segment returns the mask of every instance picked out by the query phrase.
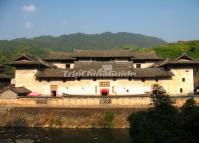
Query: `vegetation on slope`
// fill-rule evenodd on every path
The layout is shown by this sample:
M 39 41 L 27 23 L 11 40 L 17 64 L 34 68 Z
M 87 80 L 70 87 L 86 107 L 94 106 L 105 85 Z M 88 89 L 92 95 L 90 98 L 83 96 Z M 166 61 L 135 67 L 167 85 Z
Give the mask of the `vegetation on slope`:
M 43 57 L 47 55 L 49 51 L 49 49 L 45 48 L 36 47 L 38 46 L 33 44 L 32 43 L 31 47 L 24 43 L 21 43 L 19 44 L 14 41 L 10 42 L 5 40 L 1 41 L 0 42 L 0 65 L 6 62 L 14 59 L 23 53 L 28 53 L 36 56 Z
M 48 36 L 44 36 L 36 37 L 31 39 L 21 38 L 8 41 L 9 40 L 0 40 L 0 65 L 6 62 L 15 58 L 23 53 L 29 53 L 33 55 L 41 57 L 45 57 L 46 55 L 49 51 L 72 51 L 75 49 L 96 49 L 103 50 L 108 49 L 119 48 L 123 45 L 134 45 L 134 47 L 149 47 L 157 45 L 165 44 L 166 42 L 164 40 L 157 38 L 138 34 L 126 33 L 125 32 L 115 33 L 105 32 L 107 33 L 97 34 L 85 34 L 79 33 L 67 35 L 63 35 L 58 37 Z
M 49 49 L 55 51 L 71 51 L 74 49 L 98 49 L 102 50 L 107 49 L 117 48 L 121 46 L 126 44 L 130 44 L 134 45 L 138 47 L 143 47 L 145 48 L 163 44 L 167 43 L 164 40 L 154 37 L 147 36 L 139 34 L 126 33 L 126 32 L 115 33 L 105 32 L 107 33 L 97 34 L 87 34 L 79 33 L 67 35 L 63 35 L 58 37 L 48 36 L 43 36 L 37 37 L 30 39 L 22 38 L 11 40 L 12 41 L 2 40 L 0 42 L 0 52 L 3 51 L 7 50 L 5 51 L 11 50 L 14 48 L 21 48 L 34 49 L 32 48 L 41 49 Z
M 128 121 L 126 120 L 129 115 L 133 112 L 136 112 L 141 110 L 145 110 L 145 108 L 107 108 L 57 108 L 33 107 L 16 107 L 12 108 L 11 106 L 9 110 L 8 111 L 7 107 L 0 109 L 0 127 L 47 127 L 70 128 L 128 128 L 129 126 Z
M 174 58 L 180 55 L 185 52 L 186 53 L 192 57 L 194 58 L 198 58 L 199 60 L 199 40 L 195 40 L 191 41 L 179 41 L 174 43 L 170 43 L 163 45 L 156 46 L 149 48 L 140 48 L 133 45 L 125 45 L 121 46 L 121 48 L 126 49 L 131 49 L 133 50 L 142 52 L 142 51 L 146 52 L 147 51 L 155 50 L 156 53 L 159 57 L 164 58 Z
M 76 49 L 98 49 L 100 50 L 116 48 L 121 49 L 131 49 L 137 51 L 146 51 L 155 50 L 158 56 L 162 58 L 172 58 L 176 57 L 182 53 L 185 52 L 192 57 L 199 58 L 199 40 L 191 41 L 179 41 L 175 43 L 170 43 L 168 44 L 162 40 L 157 38 L 136 34 L 126 33 L 122 32 L 114 34 L 107 32 L 100 34 L 84 34 L 80 33 L 68 35 L 63 35 L 59 37 L 45 36 L 37 37 L 32 39 L 28 39 L 22 38 L 9 41 L 5 40 L 0 40 L 0 65 L 5 63 L 14 59 L 23 53 L 28 53 L 40 57 L 46 57 L 49 51 L 70 51 Z M 149 48 L 143 48 L 147 46 Z
M 179 142 L 188 143 L 197 143 L 199 139 L 199 131 L 198 133 L 199 123 L 198 121 L 199 117 L 199 107 L 198 107 L 193 99 L 188 99 L 181 109 L 182 110 L 178 110 L 175 106 L 172 105 L 168 95 L 161 91 L 159 87 L 158 87 L 156 91 L 155 90 L 151 96 L 153 101 L 153 104 L 155 106 L 148 109 L 149 110 L 137 112 L 132 114 L 128 119 L 130 123 L 130 134 L 132 137 L 132 142 L 135 143 L 181 143 Z
M 171 43 L 166 45 L 158 46 L 153 47 L 152 49 L 154 49 L 156 51 L 157 55 L 163 58 L 173 58 L 179 55 L 184 52 L 188 54 L 189 55 L 194 58 L 198 58 L 199 60 L 199 40 L 195 40 L 193 41 L 179 41 L 175 43 Z

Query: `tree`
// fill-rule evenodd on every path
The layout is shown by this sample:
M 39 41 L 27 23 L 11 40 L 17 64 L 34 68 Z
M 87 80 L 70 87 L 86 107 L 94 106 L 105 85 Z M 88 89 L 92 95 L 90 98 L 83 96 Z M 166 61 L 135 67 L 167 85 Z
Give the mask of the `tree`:
M 171 102 L 168 95 L 167 96 L 166 92 L 163 87 L 158 85 L 159 84 L 154 84 L 152 87 L 152 91 L 150 95 L 152 102 L 155 107 L 164 106 L 162 105 L 166 106 L 164 105 L 170 105 L 171 103 Z
M 152 98 L 153 104 L 154 106 L 144 111 L 132 113 L 128 120 L 130 124 L 130 134 L 132 138 L 132 143 L 166 143 L 197 143 L 199 139 L 199 108 L 193 98 L 187 100 L 185 104 L 182 106 L 181 111 L 172 105 L 168 95 L 166 93 L 162 87 L 158 85 L 154 85 L 153 90 L 150 97 Z
M 182 109 L 182 125 L 184 132 L 184 138 L 186 139 L 184 139 L 187 143 L 192 142 L 190 143 L 194 143 L 198 142 L 199 138 L 199 108 L 196 104 L 195 100 L 192 98 L 190 98 L 190 100 L 189 98 L 183 106 Z
M 196 47 L 192 46 L 191 46 L 189 50 L 191 52 L 195 52 L 196 51 Z
M 130 123 L 130 134 L 132 137 L 132 142 L 137 143 L 173 143 L 180 142 L 181 138 L 181 135 L 179 130 L 180 128 L 178 123 L 179 121 L 179 114 L 177 109 L 172 105 L 170 100 L 168 96 L 161 86 L 157 85 L 153 85 L 153 90 L 150 97 L 152 98 L 153 104 L 154 106 L 145 111 L 138 112 L 136 113 L 132 113 L 128 120 Z

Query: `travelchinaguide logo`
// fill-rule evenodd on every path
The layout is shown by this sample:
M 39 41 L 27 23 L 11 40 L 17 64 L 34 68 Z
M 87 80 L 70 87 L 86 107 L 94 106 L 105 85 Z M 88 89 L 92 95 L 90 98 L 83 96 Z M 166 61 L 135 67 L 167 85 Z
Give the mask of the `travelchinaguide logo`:
M 121 71 L 123 70 L 118 71 L 114 71 L 112 65 L 106 64 L 104 65 L 103 65 L 99 68 L 95 70 L 80 70 L 76 71 L 74 70 L 72 71 L 68 70 L 64 71 L 64 77 L 72 77 L 76 78 L 81 77 L 99 77 L 97 76 L 102 77 L 120 77 L 127 76 L 131 77 L 136 75 L 136 73 L 132 71 L 128 70 L 130 71 Z

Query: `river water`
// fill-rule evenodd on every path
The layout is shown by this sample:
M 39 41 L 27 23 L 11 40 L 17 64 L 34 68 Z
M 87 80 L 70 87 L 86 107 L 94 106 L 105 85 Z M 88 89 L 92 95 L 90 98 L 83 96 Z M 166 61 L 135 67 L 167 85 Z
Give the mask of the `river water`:
M 42 128 L 0 128 L 0 143 L 130 143 L 131 141 L 129 134 L 128 129 L 62 129 Z

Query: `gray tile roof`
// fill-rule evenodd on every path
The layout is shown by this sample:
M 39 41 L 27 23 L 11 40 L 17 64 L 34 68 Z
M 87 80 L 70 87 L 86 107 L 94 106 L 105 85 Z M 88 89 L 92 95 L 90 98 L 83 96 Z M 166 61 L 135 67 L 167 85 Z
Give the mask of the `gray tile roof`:
M 164 60 L 158 62 L 151 66 L 154 67 L 161 67 L 169 65 L 182 65 L 197 66 L 195 65 L 199 66 L 199 61 L 198 59 L 194 59 L 189 56 L 185 53 L 182 54 L 174 59 L 168 59 L 168 58 Z
M 103 77 L 118 78 L 145 78 L 150 77 L 148 78 L 165 77 L 170 77 L 174 74 L 161 68 L 146 68 L 134 69 L 131 63 L 126 63 L 106 62 L 77 62 L 74 67 L 73 69 L 44 69 L 40 71 L 37 72 L 36 76 L 39 78 L 87 78 L 99 78 Z
M 41 65 L 48 68 L 53 68 L 57 67 L 53 65 L 52 64 L 45 61 L 39 58 L 34 57 L 30 55 L 24 54 L 23 55 L 19 57 L 15 60 L 7 64 L 12 66 L 19 65 Z
M 132 50 L 123 50 L 113 49 L 111 50 L 76 50 L 73 52 L 50 52 L 46 60 L 64 60 L 71 59 L 71 60 L 75 58 L 103 58 L 107 57 L 111 58 L 125 58 L 142 59 L 151 59 L 160 60 L 160 59 L 156 54 L 154 51 L 141 52 L 137 52 Z
M 31 91 L 24 87 L 14 87 L 13 85 L 9 85 L 5 87 L 0 90 L 0 94 L 8 90 L 12 90 L 14 92 L 18 94 L 27 94 L 31 92 Z

